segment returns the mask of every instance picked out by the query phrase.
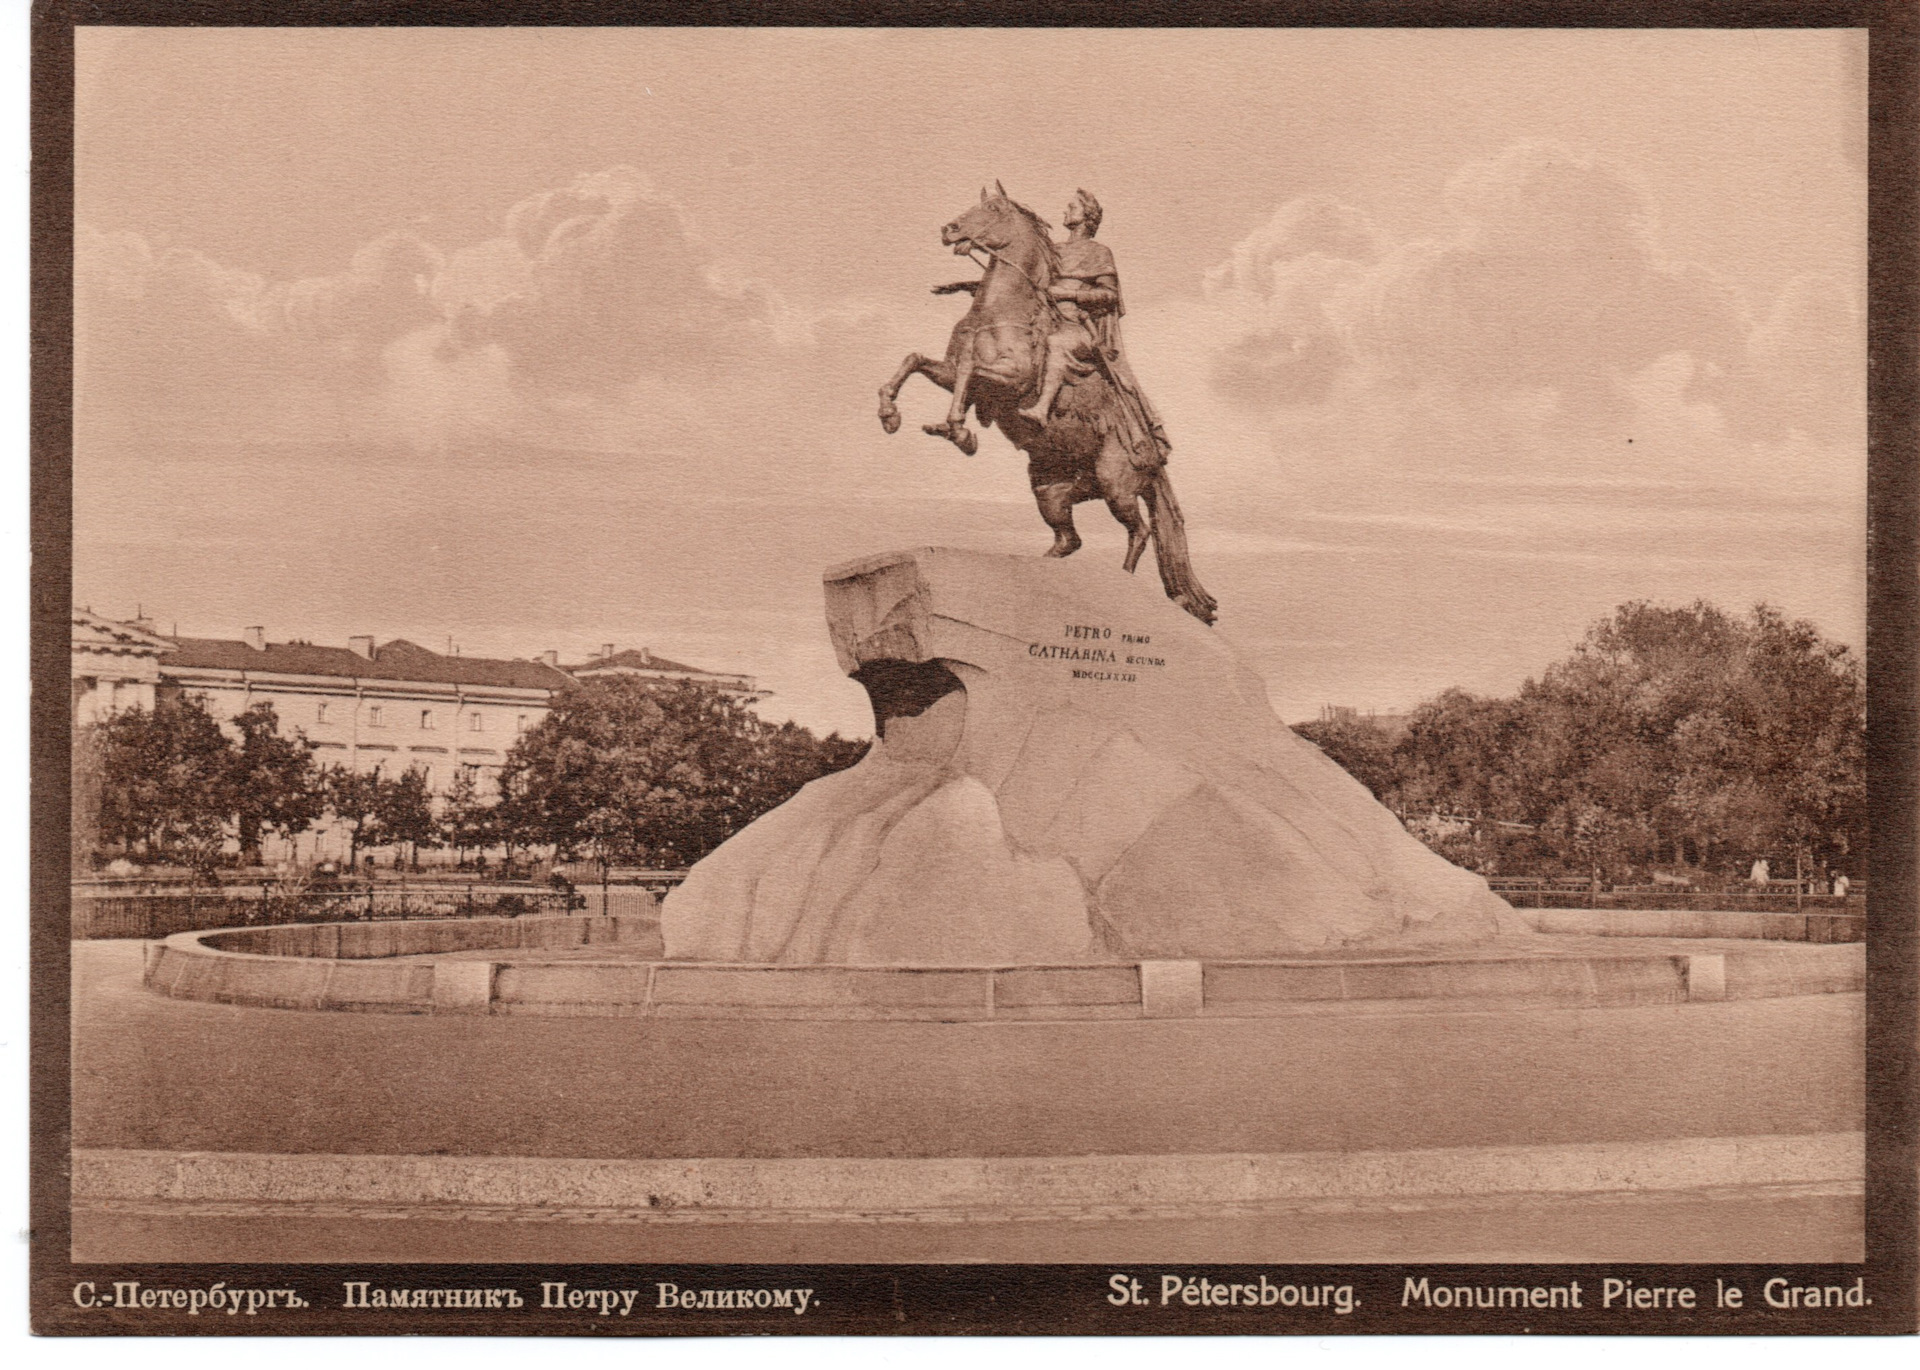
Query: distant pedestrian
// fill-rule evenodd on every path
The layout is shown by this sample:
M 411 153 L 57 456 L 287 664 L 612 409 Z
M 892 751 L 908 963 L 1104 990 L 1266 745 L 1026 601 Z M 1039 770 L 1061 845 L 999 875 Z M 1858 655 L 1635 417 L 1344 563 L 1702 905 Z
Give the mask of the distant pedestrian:
M 1832 881 L 1831 891 L 1834 896 L 1844 898 L 1847 894 L 1850 887 L 1850 879 L 1843 873 L 1836 873 Z
M 1763 888 L 1768 884 L 1770 877 L 1770 869 L 1768 861 L 1763 857 L 1755 859 L 1751 867 L 1749 878 L 1750 883 L 1756 887 Z

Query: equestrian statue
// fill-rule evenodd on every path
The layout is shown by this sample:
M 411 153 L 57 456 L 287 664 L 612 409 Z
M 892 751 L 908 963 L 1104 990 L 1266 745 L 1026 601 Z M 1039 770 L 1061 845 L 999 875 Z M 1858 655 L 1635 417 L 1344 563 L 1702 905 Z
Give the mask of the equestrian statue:
M 888 434 L 899 431 L 898 392 L 909 377 L 919 373 L 953 394 L 945 421 L 922 426 L 972 456 L 979 443 L 965 421 L 970 406 L 982 426 L 998 425 L 1015 448 L 1026 453 L 1038 510 L 1055 535 L 1047 556 L 1066 557 L 1082 546 L 1072 515 L 1073 504 L 1100 497 L 1129 534 L 1123 566 L 1131 574 L 1151 537 L 1167 597 L 1204 622 L 1213 623 L 1218 606 L 1192 572 L 1181 512 L 1165 469 L 1170 448 L 1163 424 L 1139 386 L 1122 348 L 1119 325 L 1124 309 L 1112 252 L 1094 239 L 1102 218 L 1099 203 L 1084 190 L 1076 193 L 1063 215 L 1068 241 L 1055 244 L 1049 225 L 995 184 L 995 191 L 942 228 L 940 240 L 957 254 L 984 260 L 980 279 L 934 287 L 934 294 L 971 293 L 973 305 L 955 327 L 943 360 L 910 353 L 879 393 L 879 419 Z

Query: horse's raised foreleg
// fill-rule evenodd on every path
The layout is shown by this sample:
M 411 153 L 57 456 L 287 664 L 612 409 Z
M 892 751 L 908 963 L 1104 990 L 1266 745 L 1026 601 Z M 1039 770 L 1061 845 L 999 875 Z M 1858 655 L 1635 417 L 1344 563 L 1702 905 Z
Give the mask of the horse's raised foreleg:
M 879 390 L 879 418 L 884 430 L 890 434 L 898 431 L 902 419 L 895 403 L 900 390 L 910 377 L 919 373 L 944 389 L 952 390 L 954 385 L 952 368 L 946 361 L 932 359 L 916 352 L 908 354 L 898 370 Z
M 1078 550 L 1082 544 L 1074 524 L 1072 512 L 1076 487 L 1072 482 L 1035 486 L 1035 495 L 1040 514 L 1055 533 L 1054 545 L 1043 555 L 1050 557 L 1065 557 Z
M 968 390 L 975 368 L 973 347 L 961 347 L 959 358 L 953 366 L 951 388 L 953 397 L 946 420 L 942 423 L 923 425 L 923 431 L 931 435 L 945 437 L 967 455 L 973 455 L 977 450 L 977 439 L 964 422 L 969 403 Z

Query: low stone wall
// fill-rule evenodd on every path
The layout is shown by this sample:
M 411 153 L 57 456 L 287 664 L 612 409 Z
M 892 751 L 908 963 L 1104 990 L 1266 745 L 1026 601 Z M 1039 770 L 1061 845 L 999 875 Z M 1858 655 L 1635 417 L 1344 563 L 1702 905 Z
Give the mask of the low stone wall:
M 639 946 L 657 954 L 659 935 L 657 916 L 572 916 L 276 926 L 178 934 L 148 947 L 144 978 L 147 988 L 170 997 L 262 1007 L 408 1013 L 476 1011 L 476 980 L 492 981 L 492 961 L 437 962 L 398 959 L 481 950 L 552 951 L 595 945 Z M 489 996 L 478 999 L 477 1011 L 484 1011 Z
M 652 960 L 549 960 L 515 954 L 607 945 L 657 956 L 658 923 L 649 917 L 574 917 L 260 928 L 179 935 L 150 947 L 145 978 L 149 989 L 172 997 L 266 1007 L 372 1012 L 714 1018 L 966 1021 L 1270 1016 L 1393 1009 L 1461 1010 L 1523 1006 L 1603 1007 L 1858 991 L 1864 983 L 1864 946 L 1757 945 L 1751 950 L 1685 943 L 1618 954 L 1497 952 L 1334 961 L 1150 961 L 1116 965 L 944 968 L 726 965 Z M 404 959 L 459 952 L 466 959 Z M 473 958 L 471 952 L 502 951 L 500 958 Z
M 1821 943 L 1864 942 L 1865 920 L 1863 912 L 1717 909 L 1712 910 L 1612 908 L 1605 907 L 1537 908 L 1529 909 L 1529 922 L 1541 933 L 1636 937 L 1724 938 Z
M 382 922 L 287 925 L 221 930 L 197 935 L 198 944 L 215 950 L 257 956 L 366 960 L 484 950 L 557 950 L 597 944 L 634 944 L 657 940 L 658 918 L 641 913 L 605 917 L 594 915 L 446 920 L 401 920 Z

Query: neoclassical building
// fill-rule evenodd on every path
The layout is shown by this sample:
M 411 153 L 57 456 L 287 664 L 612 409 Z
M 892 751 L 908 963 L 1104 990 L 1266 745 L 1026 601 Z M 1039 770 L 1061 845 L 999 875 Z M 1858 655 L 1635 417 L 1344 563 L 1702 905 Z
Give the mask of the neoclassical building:
M 435 652 L 401 638 L 376 645 L 372 636 L 352 637 L 343 648 L 295 640 L 270 643 L 261 627 L 249 627 L 237 640 L 160 636 L 149 621 L 117 622 L 83 609 L 73 610 L 73 717 L 76 728 L 130 707 L 149 708 L 170 694 L 202 696 L 214 716 L 225 720 L 261 702 L 273 705 L 282 731 L 297 730 L 316 746 L 315 763 L 391 773 L 423 769 L 433 793 L 444 794 L 463 769 L 487 792 L 517 737 L 540 723 L 557 692 L 572 680 L 617 674 L 669 682 L 688 680 L 706 683 L 746 699 L 767 697 L 750 676 L 704 670 L 655 656 L 645 648 L 619 651 L 610 643 L 588 660 L 562 668 L 552 650 L 535 659 L 505 660 Z
M 200 695 L 217 718 L 229 718 L 263 701 L 273 705 L 282 730 L 299 730 L 314 744 L 316 765 L 342 764 L 356 771 L 422 769 L 433 793 L 444 793 L 463 768 L 486 788 L 518 735 L 537 725 L 568 675 L 539 660 L 501 660 L 437 653 L 401 638 L 376 646 L 371 637 L 353 637 L 345 648 L 298 642 L 269 643 L 259 629 L 249 629 L 242 640 L 175 638 L 176 650 L 163 659 L 158 694 Z
M 160 658 L 175 650 L 175 643 L 152 632 L 152 624 L 117 622 L 77 607 L 72 612 L 71 660 L 73 725 L 80 727 L 127 708 L 153 708 L 160 679 Z

